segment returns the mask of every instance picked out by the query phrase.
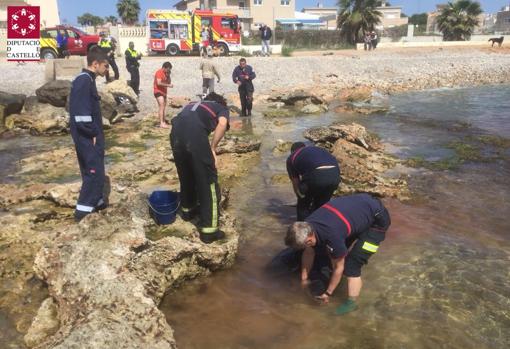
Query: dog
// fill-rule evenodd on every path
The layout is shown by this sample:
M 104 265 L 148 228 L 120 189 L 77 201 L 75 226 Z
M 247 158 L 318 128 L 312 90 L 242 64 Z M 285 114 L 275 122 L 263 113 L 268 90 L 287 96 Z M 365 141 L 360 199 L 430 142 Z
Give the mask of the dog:
M 492 40 L 492 46 L 490 47 L 494 47 L 495 42 L 496 43 L 501 47 L 504 40 L 504 37 L 502 36 L 498 38 L 491 38 L 487 41 L 491 42 Z

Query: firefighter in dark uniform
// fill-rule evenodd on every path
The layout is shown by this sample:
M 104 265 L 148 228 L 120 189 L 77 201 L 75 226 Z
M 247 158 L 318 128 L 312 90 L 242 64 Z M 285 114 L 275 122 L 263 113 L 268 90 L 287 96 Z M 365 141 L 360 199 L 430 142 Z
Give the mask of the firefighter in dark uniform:
M 242 57 L 239 61 L 239 65 L 234 69 L 232 76 L 233 82 L 237 84 L 239 93 L 242 110 L 241 116 L 251 116 L 251 112 L 253 103 L 253 97 L 254 89 L 253 80 L 257 77 L 252 67 L 246 63 L 246 59 Z
M 97 47 L 91 49 L 87 56 L 87 68 L 72 81 L 69 104 L 70 124 L 70 130 L 75 146 L 82 179 L 82 184 L 75 212 L 75 220 L 79 221 L 87 215 L 106 207 L 103 197 L 103 190 L 105 182 L 104 156 L 105 144 L 100 107 L 100 99 L 95 83 L 96 76 L 105 76 L 108 69 L 108 62 L 107 57 L 103 51 Z
M 328 255 L 331 263 L 332 273 L 328 285 L 324 293 L 317 297 L 320 301 L 327 303 L 340 282 L 342 275 L 346 276 L 348 284 L 348 300 L 337 308 L 336 313 L 341 315 L 357 309 L 356 301 L 360 293 L 362 285 L 361 276 L 361 268 L 378 249 L 380 244 L 385 238 L 385 234 L 391 223 L 390 215 L 380 200 L 368 194 L 356 194 L 333 199 L 318 209 L 307 218 L 305 222 L 297 222 L 290 226 L 285 239 L 285 244 L 296 249 L 304 249 L 301 264 L 301 280 L 303 285 L 308 284 L 310 273 L 321 256 Z
M 130 72 L 131 76 L 130 85 L 136 94 L 139 95 L 140 93 L 139 87 L 140 83 L 140 79 L 139 68 L 140 64 L 139 61 L 141 58 L 141 53 L 138 53 L 134 48 L 134 43 L 129 41 L 129 48 L 125 51 L 126 69 Z
M 310 146 L 306 147 L 304 143 L 300 142 L 295 142 L 291 148 L 291 153 L 287 160 L 287 171 L 293 185 L 293 188 L 298 200 L 297 205 L 297 220 L 302 221 L 311 213 L 324 204 L 328 202 L 340 183 L 340 170 L 337 160 L 326 150 L 322 148 L 314 146 Z
M 100 42 L 99 40 L 98 45 L 108 57 L 108 61 L 110 66 L 114 72 L 114 80 L 118 80 L 120 76 L 118 67 L 115 60 L 116 42 L 114 38 L 108 36 L 103 32 L 101 35 Z M 106 75 L 106 81 L 108 82 L 112 81 L 108 72 Z
M 215 93 L 210 93 L 200 102 L 191 103 L 183 108 L 181 112 L 172 120 L 172 128 L 170 136 L 170 141 L 179 178 L 182 215 L 183 219 L 190 220 L 198 213 L 200 214 L 200 239 L 207 244 L 222 238 L 223 234 L 219 229 L 219 207 L 220 195 L 216 165 L 216 148 L 229 126 L 229 112 L 225 98 Z M 210 144 L 208 136 L 214 131 Z

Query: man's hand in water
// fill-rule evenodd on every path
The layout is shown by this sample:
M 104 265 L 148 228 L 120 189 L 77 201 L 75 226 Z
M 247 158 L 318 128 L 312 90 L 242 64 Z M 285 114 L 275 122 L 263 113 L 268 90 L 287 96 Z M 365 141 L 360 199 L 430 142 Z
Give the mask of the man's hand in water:
M 316 300 L 323 304 L 328 304 L 329 302 L 329 296 L 325 293 L 323 294 L 315 297 Z

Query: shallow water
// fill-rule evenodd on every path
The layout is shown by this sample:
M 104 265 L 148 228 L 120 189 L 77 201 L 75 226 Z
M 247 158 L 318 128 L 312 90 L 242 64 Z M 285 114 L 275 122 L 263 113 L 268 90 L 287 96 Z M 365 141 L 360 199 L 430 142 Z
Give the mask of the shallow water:
M 180 348 L 475 348 L 510 348 L 510 244 L 508 240 L 510 154 L 508 148 L 480 143 L 479 137 L 490 135 L 510 138 L 510 85 L 457 90 L 439 90 L 398 95 L 389 99 L 392 109 L 388 114 L 365 117 L 355 117 L 329 114 L 325 117 L 295 118 L 291 126 L 263 128 L 266 121 L 254 118 L 255 133 L 262 134 L 261 162 L 232 192 L 231 206 L 239 217 L 244 241 L 236 265 L 205 280 L 195 281 L 166 296 L 161 306 L 174 330 Z M 271 185 L 271 176 L 285 172 L 285 154 L 272 154 L 275 139 L 298 140 L 303 130 L 311 126 L 330 124 L 333 120 L 359 122 L 380 136 L 392 153 L 401 158 L 421 157 L 427 161 L 458 159 L 451 170 L 419 169 L 412 171 L 411 185 L 416 195 L 408 204 L 386 199 L 393 223 L 379 252 L 363 270 L 364 284 L 359 310 L 342 318 L 331 314 L 345 296 L 345 289 L 338 289 L 330 306 L 318 306 L 300 288 L 297 275 L 280 274 L 276 276 L 266 273 L 265 267 L 282 248 L 286 226 L 295 218 L 294 197 L 290 185 Z M 471 143 L 483 155 L 474 160 L 453 150 L 451 142 Z

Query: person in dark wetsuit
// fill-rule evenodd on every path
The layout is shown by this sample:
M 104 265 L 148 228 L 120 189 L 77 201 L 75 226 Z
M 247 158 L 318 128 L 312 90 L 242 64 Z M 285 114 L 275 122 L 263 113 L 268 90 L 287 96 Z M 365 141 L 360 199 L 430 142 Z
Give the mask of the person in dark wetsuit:
M 170 141 L 180 182 L 181 207 L 183 220 L 191 220 L 195 214 L 200 213 L 200 239 L 205 243 L 210 243 L 222 238 L 223 234 L 219 229 L 219 211 L 220 193 L 216 165 L 216 148 L 219 142 L 223 137 L 229 126 L 229 112 L 226 101 L 222 96 L 213 92 L 206 96 L 203 101 L 191 103 L 183 108 L 181 112 L 172 120 L 172 128 L 170 136 Z M 214 132 L 210 144 L 208 136 L 211 132 Z
M 356 194 L 333 199 L 318 209 L 303 222 L 296 222 L 289 227 L 285 240 L 285 244 L 297 250 L 303 250 L 301 265 L 301 279 L 303 286 L 309 282 L 309 275 L 318 257 L 326 255 L 331 260 L 332 274 L 327 287 L 323 294 L 316 297 L 321 301 L 327 303 L 340 282 L 342 275 L 346 276 L 348 284 L 348 300 L 337 308 L 337 314 L 342 315 L 358 308 L 356 302 L 362 288 L 361 271 L 362 266 L 367 264 L 368 260 L 378 249 L 380 244 L 385 238 L 385 234 L 391 223 L 390 215 L 380 200 L 368 194 Z
M 99 95 L 96 86 L 96 76 L 105 76 L 108 69 L 108 57 L 98 47 L 90 49 L 87 55 L 87 68 L 73 80 L 69 100 L 70 132 L 74 142 L 83 183 L 80 192 L 75 212 L 75 220 L 79 221 L 89 214 L 107 207 L 103 198 L 103 190 L 105 183 L 105 172 L 104 161 L 105 145 Z
M 322 148 L 314 146 L 310 146 L 306 147 L 304 143 L 300 142 L 295 142 L 291 148 L 291 153 L 287 160 L 286 164 L 288 175 L 292 182 L 294 191 L 298 199 L 297 206 L 297 220 L 302 221 L 311 213 L 330 200 L 332 195 L 337 188 L 341 181 L 339 165 L 335 157 L 331 155 L 328 151 Z

